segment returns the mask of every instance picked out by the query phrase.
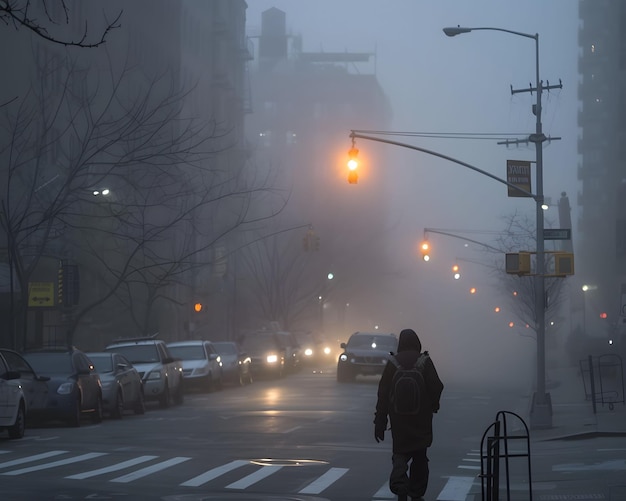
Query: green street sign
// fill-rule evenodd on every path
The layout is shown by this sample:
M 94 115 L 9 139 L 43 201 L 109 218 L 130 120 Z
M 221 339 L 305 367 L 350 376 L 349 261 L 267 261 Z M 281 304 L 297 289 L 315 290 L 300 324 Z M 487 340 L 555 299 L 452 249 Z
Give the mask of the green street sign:
M 543 234 L 544 240 L 571 240 L 571 231 L 570 227 L 565 229 L 544 229 Z

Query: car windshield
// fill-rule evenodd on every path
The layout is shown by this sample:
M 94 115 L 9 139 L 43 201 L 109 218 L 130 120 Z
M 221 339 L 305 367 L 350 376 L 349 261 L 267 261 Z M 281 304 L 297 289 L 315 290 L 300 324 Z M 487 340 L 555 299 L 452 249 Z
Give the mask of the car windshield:
M 220 343 L 222 342 L 212 343 L 218 353 L 222 355 L 236 355 L 237 353 L 236 345 L 232 343 L 226 342 Z
M 88 354 L 89 359 L 91 360 L 95 368 L 96 372 L 101 373 L 108 373 L 113 372 L 112 357 L 107 354 L 102 354 L 98 355 L 94 354 Z
M 38 374 L 70 374 L 74 373 L 70 355 L 67 353 L 31 353 L 23 355 Z
M 353 348 L 368 348 L 389 351 L 394 351 L 398 345 L 396 339 L 390 336 L 361 335 L 350 337 L 348 344 L 348 347 Z
M 136 345 L 118 346 L 107 348 L 107 351 L 113 351 L 120 353 L 132 363 L 134 364 L 159 362 L 159 358 L 156 346 L 152 344 L 150 345 Z
M 179 358 L 183 360 L 202 360 L 206 358 L 204 350 L 202 345 L 191 345 L 187 346 L 167 346 L 170 352 L 174 357 Z
M 249 350 L 268 349 L 275 349 L 278 347 L 277 342 L 273 334 L 269 333 L 257 333 L 244 336 L 243 343 L 242 343 L 245 349 Z

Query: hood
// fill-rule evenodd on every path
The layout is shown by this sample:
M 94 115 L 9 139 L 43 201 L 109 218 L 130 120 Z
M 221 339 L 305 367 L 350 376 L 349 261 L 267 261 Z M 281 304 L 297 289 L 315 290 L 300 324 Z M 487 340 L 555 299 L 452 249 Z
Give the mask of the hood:
M 414 351 L 421 352 L 421 343 L 415 331 L 411 329 L 405 329 L 400 332 L 398 346 L 397 352 L 408 351 Z

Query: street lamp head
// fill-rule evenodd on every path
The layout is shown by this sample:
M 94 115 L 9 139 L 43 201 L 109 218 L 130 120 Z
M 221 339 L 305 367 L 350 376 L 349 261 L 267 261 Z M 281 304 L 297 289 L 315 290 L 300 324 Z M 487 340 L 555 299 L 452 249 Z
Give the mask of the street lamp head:
M 443 28 L 443 31 L 447 36 L 452 37 L 460 34 L 467 33 L 471 32 L 473 30 L 471 28 L 467 28 L 458 26 L 456 27 L 449 27 Z

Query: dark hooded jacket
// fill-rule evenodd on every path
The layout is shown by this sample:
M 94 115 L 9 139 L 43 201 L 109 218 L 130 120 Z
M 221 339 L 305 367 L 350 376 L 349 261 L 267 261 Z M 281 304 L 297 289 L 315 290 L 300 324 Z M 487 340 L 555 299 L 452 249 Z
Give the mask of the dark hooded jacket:
M 432 425 L 433 413 L 439 411 L 440 397 L 444 387 L 439 377 L 432 361 L 425 351 L 426 357 L 423 372 L 426 394 L 421 396 L 421 400 L 419 413 L 414 415 L 396 415 L 390 408 L 389 398 L 393 377 L 397 369 L 391 362 L 387 363 L 380 380 L 378 388 L 378 395 L 374 423 L 377 430 L 382 430 L 386 428 L 388 415 L 390 419 L 394 453 L 408 453 L 431 446 L 433 440 Z M 415 331 L 406 328 L 400 333 L 396 358 L 402 367 L 409 368 L 414 365 L 421 353 L 421 343 Z

